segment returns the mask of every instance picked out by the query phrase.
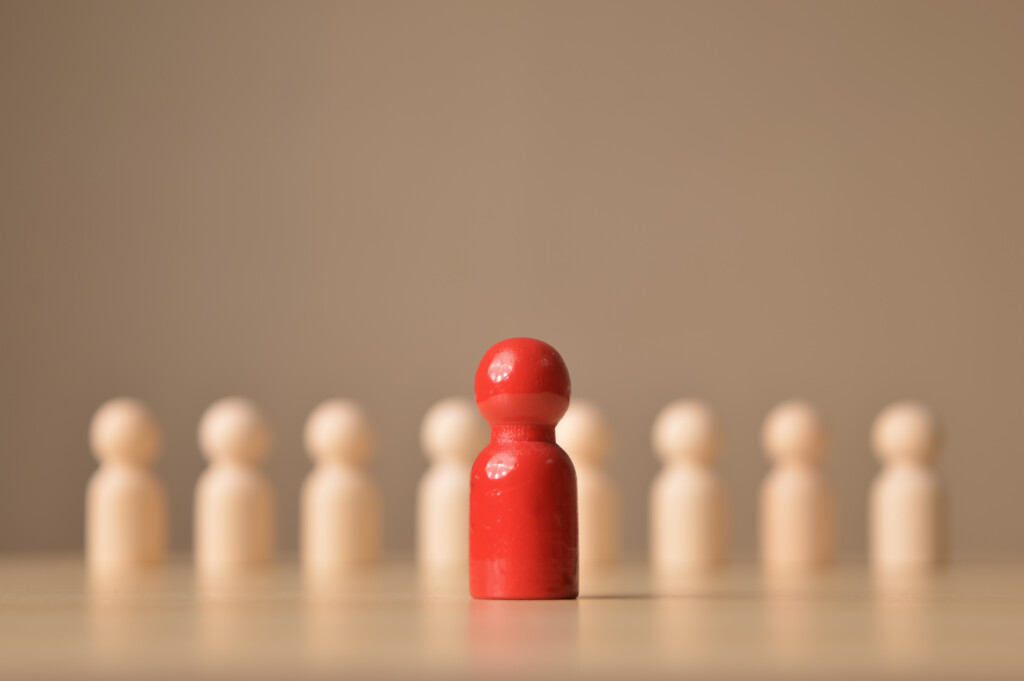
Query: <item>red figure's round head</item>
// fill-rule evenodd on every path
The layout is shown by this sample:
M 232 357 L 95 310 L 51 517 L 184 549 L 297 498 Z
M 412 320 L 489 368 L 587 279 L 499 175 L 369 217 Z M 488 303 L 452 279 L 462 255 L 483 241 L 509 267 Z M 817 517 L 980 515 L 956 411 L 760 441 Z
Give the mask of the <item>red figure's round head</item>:
M 475 396 L 480 412 L 491 425 L 503 424 L 555 426 L 568 408 L 571 390 L 568 370 L 560 354 L 551 345 L 532 338 L 514 338 L 499 342 L 489 349 L 479 364 L 475 379 Z

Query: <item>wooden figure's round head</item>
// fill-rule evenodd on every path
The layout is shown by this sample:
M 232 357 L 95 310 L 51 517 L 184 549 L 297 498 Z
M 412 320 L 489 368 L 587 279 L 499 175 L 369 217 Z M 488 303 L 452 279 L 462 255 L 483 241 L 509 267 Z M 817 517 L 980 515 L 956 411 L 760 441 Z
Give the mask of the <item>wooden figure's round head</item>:
M 877 416 L 873 424 L 871 437 L 873 446 L 880 460 L 887 463 L 913 463 L 922 464 L 931 462 L 935 457 L 940 444 L 941 436 L 937 418 L 928 408 L 919 403 L 908 401 L 901 401 L 888 406 Z
M 160 428 L 151 410 L 141 401 L 131 398 L 117 398 L 104 403 L 97 411 L 91 420 L 89 434 L 90 445 L 96 458 L 102 463 L 118 463 L 139 465 L 147 463 L 156 458 L 160 447 L 162 438 Z
M 556 442 L 567 452 L 574 463 L 587 464 L 598 464 L 607 459 L 612 445 L 612 435 L 606 419 L 599 409 L 590 402 L 578 399 L 573 399 L 568 409 L 556 428 Z
M 332 399 L 322 403 L 315 408 L 306 421 L 304 432 L 305 446 L 315 461 L 322 463 L 360 464 L 369 459 L 375 446 L 375 434 L 368 415 L 362 406 L 353 401 L 344 399 Z
M 257 406 L 248 399 L 234 397 L 221 399 L 209 407 L 202 416 L 199 427 L 199 446 L 208 460 L 219 463 L 255 464 L 264 459 L 269 451 L 271 440 L 271 433 L 265 418 Z
M 486 446 L 488 439 L 488 429 L 471 401 L 461 397 L 453 397 L 439 401 L 430 408 L 423 419 L 420 432 L 421 445 L 429 460 L 436 462 L 449 462 L 471 464 L 479 452 Z
M 552 346 L 539 340 L 530 338 L 512 338 L 500 342 L 491 347 L 480 362 L 475 379 L 475 397 L 480 412 L 491 425 L 529 425 L 554 427 L 565 413 L 569 405 L 571 390 L 569 373 L 562 357 Z
M 721 435 L 719 425 L 714 414 L 708 406 L 696 400 L 681 399 L 672 402 L 662 409 L 655 421 L 652 431 L 652 447 L 658 457 L 666 463 L 679 463 L 686 462 L 704 464 L 712 462 L 718 455 L 721 444 Z
M 781 463 L 815 463 L 823 457 L 827 443 L 827 430 L 824 418 L 818 409 L 805 401 L 793 400 L 780 404 L 773 408 L 766 418 L 762 429 L 762 444 L 770 458 Z

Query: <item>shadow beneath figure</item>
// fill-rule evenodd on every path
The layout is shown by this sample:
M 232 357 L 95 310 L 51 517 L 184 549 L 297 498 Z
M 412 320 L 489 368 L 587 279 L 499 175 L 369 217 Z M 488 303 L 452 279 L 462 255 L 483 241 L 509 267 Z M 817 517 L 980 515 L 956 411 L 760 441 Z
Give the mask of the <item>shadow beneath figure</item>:
M 556 600 L 472 600 L 469 604 L 469 627 L 470 649 L 483 660 L 505 662 L 517 666 L 525 660 L 538 663 L 544 660 L 571 654 L 579 648 L 580 602 L 572 599 Z
M 761 594 L 737 583 L 730 571 L 718 568 L 705 570 L 691 569 L 687 570 L 663 571 L 655 570 L 649 573 L 645 572 L 632 578 L 640 583 L 636 591 L 622 591 L 623 578 L 609 579 L 602 590 L 599 585 L 590 592 L 582 592 L 579 599 L 648 601 L 651 600 L 685 600 L 730 601 L 758 599 Z
M 928 572 L 878 572 L 873 577 L 873 598 L 879 647 L 887 660 L 897 667 L 912 669 L 924 663 L 928 658 L 933 634 L 931 626 L 939 580 L 936 574 Z
M 762 594 L 755 591 L 746 591 L 744 592 L 695 593 L 690 594 L 682 593 L 652 593 L 598 594 L 582 595 L 578 598 L 585 601 L 594 600 L 643 601 L 701 601 L 710 602 L 749 601 L 761 598 Z
M 163 593 L 166 583 L 164 572 L 158 567 L 146 569 L 128 570 L 90 570 L 88 577 L 88 598 L 89 630 L 93 648 L 101 658 L 123 659 L 137 655 L 144 645 L 155 638 L 160 624 L 157 605 L 164 599 Z

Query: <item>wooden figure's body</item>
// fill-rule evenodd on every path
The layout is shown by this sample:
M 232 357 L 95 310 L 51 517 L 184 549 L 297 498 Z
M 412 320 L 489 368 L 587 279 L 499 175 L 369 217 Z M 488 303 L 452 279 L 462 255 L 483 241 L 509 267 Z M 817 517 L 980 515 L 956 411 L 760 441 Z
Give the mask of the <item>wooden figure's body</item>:
M 469 485 L 471 466 L 454 462 L 446 462 L 433 465 L 420 480 L 417 493 L 417 562 L 422 566 L 430 568 L 442 568 L 464 566 L 468 563 L 469 543 L 469 506 L 470 498 Z
M 381 502 L 377 485 L 365 470 L 358 467 L 326 462 L 317 466 L 307 477 L 302 490 L 302 533 L 300 539 L 303 563 L 307 568 L 318 569 L 346 568 L 374 564 L 379 560 L 381 529 Z
M 274 550 L 276 505 L 273 489 L 263 473 L 250 467 L 226 463 L 214 463 L 202 474 L 197 485 L 195 508 L 195 557 L 197 564 L 205 568 L 240 568 L 267 564 L 273 559 Z
M 87 562 L 92 569 L 121 571 L 158 565 L 165 560 L 167 541 L 167 501 L 163 486 L 150 467 L 159 450 L 160 436 L 159 427 L 149 409 L 137 400 L 123 398 L 108 401 L 97 411 L 90 428 L 90 443 L 101 467 L 91 476 L 87 489 L 85 540 Z
M 912 402 L 900 402 L 889 406 L 876 418 L 871 439 L 883 467 L 871 488 L 869 513 L 870 553 L 872 566 L 879 571 L 919 571 L 932 569 L 944 563 L 946 551 L 946 502 L 944 488 L 933 464 L 939 445 L 938 421 L 925 406 Z
M 761 529 L 763 561 L 768 569 L 782 569 L 813 570 L 831 564 L 834 558 L 835 532 L 834 495 L 821 472 L 812 466 L 794 465 L 780 465 L 777 470 L 772 471 L 763 483 L 761 494 Z
M 664 465 L 652 484 L 650 494 L 650 545 L 652 566 L 658 572 L 702 572 L 722 566 L 727 561 L 728 531 L 727 502 L 725 491 L 713 466 L 720 449 L 720 435 L 716 419 L 710 409 L 702 403 L 690 400 L 678 400 L 666 406 L 659 415 L 652 430 L 652 446 Z
M 576 465 L 579 518 L 579 549 L 581 566 L 603 568 L 619 563 L 621 548 L 621 506 L 617 486 L 602 466 L 592 464 Z
M 543 599 L 576 598 L 579 589 L 578 516 L 575 470 L 567 454 L 555 443 L 555 426 L 568 407 L 570 392 L 569 374 L 560 355 L 550 345 L 534 339 L 516 338 L 493 345 L 480 363 L 475 382 L 477 405 L 492 429 L 491 441 L 478 456 L 472 468 L 470 502 L 470 594 L 476 598 L 509 599 Z
M 650 495 L 650 538 L 652 564 L 659 570 L 683 569 L 688 570 L 703 570 L 723 565 L 727 559 L 727 503 L 724 489 L 715 472 L 705 467 L 686 463 L 669 464 L 659 473 L 652 485 Z
M 122 465 L 106 465 L 94 473 L 89 482 L 87 493 L 87 517 L 86 540 L 88 564 L 93 567 L 123 567 L 157 565 L 165 560 L 167 540 L 167 501 L 163 486 L 152 472 L 144 468 Z
M 906 569 L 911 570 L 931 568 L 943 563 L 945 555 L 945 507 L 943 486 L 936 472 L 923 466 L 897 465 L 881 473 L 872 485 L 870 503 L 870 549 L 873 567 L 881 569 Z

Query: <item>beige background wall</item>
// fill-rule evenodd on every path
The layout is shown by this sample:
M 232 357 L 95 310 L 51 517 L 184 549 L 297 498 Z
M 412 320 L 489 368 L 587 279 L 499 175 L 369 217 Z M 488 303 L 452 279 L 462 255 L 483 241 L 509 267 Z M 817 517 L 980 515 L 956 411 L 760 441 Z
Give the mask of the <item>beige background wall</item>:
M 94 465 L 84 444 L 88 416 L 107 397 L 128 393 L 149 400 L 167 428 L 167 449 L 159 468 L 171 491 L 174 546 L 190 545 L 192 486 L 203 465 L 193 436 L 201 410 L 223 394 L 248 394 L 265 407 L 278 433 L 270 471 L 279 489 L 283 546 L 295 549 L 299 482 L 310 466 L 300 446 L 301 421 L 320 399 L 339 394 L 364 400 L 380 426 L 379 476 L 386 498 L 388 548 L 397 554 L 412 551 L 412 492 L 425 465 L 417 443 L 419 417 L 435 399 L 470 391 L 476 363 L 489 344 L 509 335 L 535 335 L 555 344 L 569 363 L 576 393 L 605 406 L 618 433 L 613 472 L 624 488 L 629 550 L 646 548 L 646 489 L 657 467 L 648 447 L 648 426 L 663 402 L 680 395 L 707 398 L 729 426 L 721 469 L 733 498 L 736 553 L 754 555 L 756 486 L 767 468 L 757 442 L 760 419 L 778 399 L 805 395 L 828 411 L 836 434 L 828 468 L 841 496 L 842 544 L 847 558 L 864 554 L 866 488 L 876 468 L 866 444 L 869 420 L 890 399 L 923 398 L 943 415 L 949 434 L 942 467 L 954 494 L 954 543 L 960 557 L 1024 552 L 1019 519 L 1024 485 L 1024 225 L 1024 3 L 866 2 L 757 2 L 716 3 L 213 3 L 1 2 L 0 7 L 0 551 L 79 548 L 85 483 Z

